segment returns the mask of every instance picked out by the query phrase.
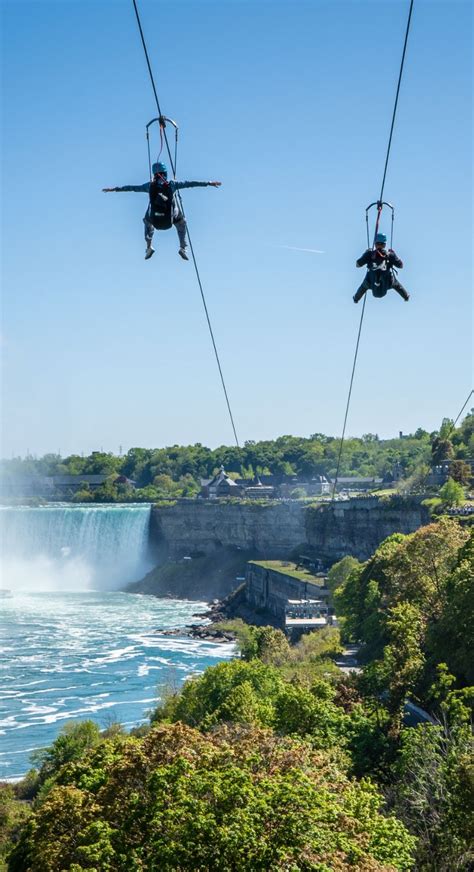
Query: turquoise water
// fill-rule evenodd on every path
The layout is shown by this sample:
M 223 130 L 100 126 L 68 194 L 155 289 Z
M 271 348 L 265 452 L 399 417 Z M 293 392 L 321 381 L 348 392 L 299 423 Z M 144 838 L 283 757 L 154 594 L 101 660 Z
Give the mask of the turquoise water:
M 51 743 L 64 723 L 71 720 L 91 718 L 103 728 L 115 720 L 128 727 L 147 721 L 146 713 L 156 704 L 162 685 L 182 683 L 188 676 L 233 655 L 233 645 L 209 643 L 180 636 L 166 637 L 161 631 L 199 621 L 192 615 L 205 609 L 205 603 L 156 598 L 109 591 L 53 592 L 17 591 L 12 588 L 12 595 L 0 599 L 0 779 L 21 777 L 30 767 L 30 751 Z

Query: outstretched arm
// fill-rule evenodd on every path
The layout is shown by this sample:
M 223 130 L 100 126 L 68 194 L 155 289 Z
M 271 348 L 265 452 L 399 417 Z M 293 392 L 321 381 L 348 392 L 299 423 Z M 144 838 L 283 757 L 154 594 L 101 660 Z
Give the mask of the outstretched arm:
M 104 192 L 142 192 L 149 193 L 150 183 L 148 182 L 142 185 L 136 186 L 131 185 L 122 187 L 104 188 L 101 190 Z
M 199 187 L 203 187 L 210 186 L 217 187 L 221 186 L 221 181 L 184 181 L 180 182 L 174 180 L 169 183 L 173 186 L 174 190 L 178 190 L 186 188 Z

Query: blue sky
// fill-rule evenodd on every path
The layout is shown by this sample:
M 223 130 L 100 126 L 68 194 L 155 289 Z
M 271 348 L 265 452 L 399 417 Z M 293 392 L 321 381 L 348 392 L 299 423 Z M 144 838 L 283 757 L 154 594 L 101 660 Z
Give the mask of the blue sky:
M 180 123 L 179 179 L 222 179 L 222 188 L 185 191 L 185 206 L 241 441 L 312 432 L 340 433 L 360 312 L 350 299 L 364 275 L 353 263 L 365 248 L 364 207 L 378 196 L 408 8 L 408 2 L 245 0 L 141 0 L 140 9 L 163 111 Z M 131 0 L 3 0 L 3 110 L 2 317 L 4 456 L 59 450 L 63 453 L 196 442 L 214 446 L 233 439 L 192 265 L 180 260 L 175 230 L 159 234 L 156 256 L 145 263 L 142 223 L 147 197 L 142 194 L 102 194 L 101 187 L 142 183 L 147 179 L 145 125 L 156 113 Z M 385 195 L 396 206 L 395 247 L 406 264 L 399 278 L 413 295 L 407 305 L 393 292 L 382 300 L 368 300 L 348 427 L 350 435 L 376 431 L 381 437 L 439 425 L 443 415 L 455 416 L 471 388 L 472 302 L 472 90 L 471 67 L 472 4 L 463 0 L 416 0 Z

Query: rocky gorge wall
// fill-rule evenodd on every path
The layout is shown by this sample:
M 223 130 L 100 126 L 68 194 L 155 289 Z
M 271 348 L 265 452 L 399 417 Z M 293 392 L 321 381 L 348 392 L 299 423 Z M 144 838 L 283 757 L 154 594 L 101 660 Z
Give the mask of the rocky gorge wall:
M 413 532 L 430 521 L 429 509 L 421 505 L 422 498 L 395 496 L 390 498 L 366 497 L 337 502 L 331 505 L 309 506 L 306 512 L 306 541 L 322 560 L 331 563 L 349 554 L 362 561 L 367 560 L 384 539 L 396 532 L 408 534 Z
M 256 557 L 261 556 L 271 559 L 286 559 L 294 549 L 308 548 L 324 561 L 331 563 L 349 553 L 361 560 L 367 559 L 383 539 L 395 532 L 410 533 L 429 522 L 429 514 L 417 498 L 396 497 L 388 500 L 376 498 L 356 498 L 351 500 L 309 505 L 299 501 L 284 501 L 263 503 L 186 500 L 153 508 L 150 528 L 151 544 L 158 561 L 175 560 L 194 554 L 211 554 L 222 548 L 246 550 Z
M 196 553 L 210 554 L 222 548 L 239 549 L 277 558 L 284 557 L 306 540 L 305 517 L 301 504 L 296 501 L 263 504 L 238 502 L 182 500 L 173 505 L 156 507 L 152 511 L 151 534 L 153 547 L 158 550 L 160 556 L 174 560 Z

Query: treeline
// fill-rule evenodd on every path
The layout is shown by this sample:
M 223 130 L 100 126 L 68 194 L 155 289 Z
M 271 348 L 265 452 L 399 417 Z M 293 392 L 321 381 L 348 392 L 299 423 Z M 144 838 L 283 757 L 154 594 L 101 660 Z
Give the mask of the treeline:
M 447 519 L 408 536 L 391 536 L 364 565 L 348 557 L 331 569 L 330 580 L 341 616 L 343 636 L 360 644 L 366 664 L 359 675 L 343 676 L 333 662 L 340 651 L 339 633 L 331 627 L 304 637 L 292 647 L 281 631 L 268 627 L 251 627 L 238 620 L 228 624 L 236 635 L 241 657 L 211 667 L 178 690 L 169 686 L 147 724 L 127 734 L 116 724 L 101 734 L 92 722 L 68 724 L 52 746 L 36 754 L 37 766 L 21 784 L 3 790 L 3 844 L 9 848 L 8 872 L 128 872 L 132 870 L 221 870 L 227 872 L 254 870 L 400 872 L 470 872 L 474 862 L 474 812 L 471 726 L 472 680 L 474 536 Z M 432 721 L 408 726 L 407 696 L 429 709 Z M 17 800 L 32 801 L 30 812 Z
M 155 498 L 161 495 L 169 497 L 192 496 L 198 491 L 200 478 L 210 478 L 223 464 L 229 473 L 249 480 L 256 474 L 288 475 L 306 479 L 316 475 L 335 476 L 339 447 L 339 438 L 317 433 L 307 438 L 286 435 L 270 441 L 246 442 L 243 447 L 221 446 L 212 450 L 200 444 L 153 449 L 132 448 L 123 457 L 96 451 L 87 457 L 75 455 L 65 458 L 54 455 L 46 455 L 38 460 L 30 457 L 1 461 L 2 476 L 81 474 L 87 475 L 104 474 L 111 477 L 121 475 L 133 481 L 138 489 L 150 489 L 149 496 Z M 340 471 L 341 476 L 397 477 L 405 480 L 413 489 L 422 484 L 432 464 L 445 459 L 456 459 L 458 463 L 457 477 L 463 485 L 468 483 L 469 469 L 463 460 L 474 455 L 474 412 L 470 413 L 457 429 L 448 418 L 444 420 L 439 431 L 430 433 L 420 428 L 413 434 L 397 439 L 382 440 L 375 434 L 367 434 L 360 438 L 349 438 L 345 440 Z M 104 500 L 113 495 L 104 493 Z

